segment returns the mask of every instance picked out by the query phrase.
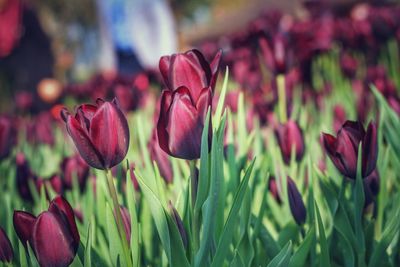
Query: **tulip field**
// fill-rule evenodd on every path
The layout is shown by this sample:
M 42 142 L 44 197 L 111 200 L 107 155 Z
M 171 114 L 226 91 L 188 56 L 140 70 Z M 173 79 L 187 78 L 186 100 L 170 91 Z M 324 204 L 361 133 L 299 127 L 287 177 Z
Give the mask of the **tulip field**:
M 158 70 L 145 71 L 132 77 L 100 73 L 85 81 L 64 84 L 62 103 L 34 114 L 18 105 L 13 112 L 0 114 L 0 266 L 112 266 L 131 267 L 148 266 L 197 267 L 212 266 L 315 267 L 363 267 L 400 266 L 400 8 L 396 6 L 384 7 L 362 6 L 345 16 L 319 14 L 299 21 L 277 11 L 266 12 L 243 29 L 229 35 L 202 42 L 194 48 L 161 57 Z

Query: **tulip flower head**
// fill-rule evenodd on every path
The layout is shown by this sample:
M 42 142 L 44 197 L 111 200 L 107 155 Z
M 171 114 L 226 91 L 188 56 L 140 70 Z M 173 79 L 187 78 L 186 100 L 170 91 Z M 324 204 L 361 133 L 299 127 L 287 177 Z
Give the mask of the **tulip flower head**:
M 295 183 L 288 175 L 287 180 L 287 190 L 290 209 L 293 216 L 293 217 L 298 225 L 304 224 L 304 223 L 306 219 L 306 209 L 300 193 L 297 188 Z
M 212 102 L 212 96 L 217 76 L 221 52 L 217 54 L 211 64 L 208 63 L 200 52 L 196 50 L 191 50 L 185 53 L 162 57 L 159 64 L 160 70 L 167 88 L 162 94 L 159 119 L 157 125 L 157 132 L 160 146 L 165 152 L 174 157 L 190 160 L 196 159 L 200 157 L 201 139 L 207 112 Z
M 66 200 L 58 195 L 50 204 L 48 210 L 43 212 L 37 217 L 22 211 L 14 211 L 13 221 L 15 230 L 22 243 L 25 245 L 29 243 L 40 265 L 40 266 L 65 267 L 70 265 L 74 259 L 79 246 L 80 238 L 75 221 L 74 215 L 74 211 Z
M 0 262 L 11 262 L 13 258 L 13 251 L 11 243 L 3 228 L 0 227 Z
M 129 144 L 129 130 L 127 121 L 117 103 L 116 99 L 110 102 L 97 98 L 96 105 L 84 104 L 78 107 L 74 117 L 65 109 L 61 110 L 61 115 L 66 124 L 67 130 L 83 159 L 91 166 L 98 169 L 108 169 L 120 163 L 124 158 L 128 150 Z
M 357 175 L 357 162 L 359 145 L 362 143 L 362 177 L 365 178 L 373 172 L 376 166 L 378 150 L 377 137 L 377 130 L 374 122 L 370 122 L 366 132 L 363 126 L 360 122 L 350 121 L 346 121 L 338 132 L 337 137 L 324 133 L 322 134 L 324 147 L 326 152 L 338 170 L 345 176 L 352 179 L 355 179 Z
M 286 164 L 289 164 L 290 162 L 292 150 L 294 149 L 295 153 L 295 157 L 297 161 L 301 160 L 304 154 L 305 147 L 303 134 L 298 124 L 294 120 L 290 120 L 283 124 L 279 124 L 275 130 L 275 134 L 279 145 L 281 149 L 283 159 Z

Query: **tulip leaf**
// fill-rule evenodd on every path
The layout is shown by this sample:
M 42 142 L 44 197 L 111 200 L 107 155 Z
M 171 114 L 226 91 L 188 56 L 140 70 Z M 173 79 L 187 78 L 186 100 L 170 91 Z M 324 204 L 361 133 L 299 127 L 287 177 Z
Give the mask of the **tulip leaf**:
M 395 201 L 396 205 L 396 209 L 393 213 L 388 222 L 386 227 L 383 232 L 381 238 L 374 249 L 369 262 L 368 267 L 376 267 L 381 266 L 381 258 L 387 257 L 386 250 L 394 238 L 396 238 L 396 233 L 398 233 L 400 229 L 400 219 L 399 221 L 400 213 L 400 199 L 398 196 Z
M 126 194 L 128 206 L 131 222 L 131 234 L 130 241 L 131 239 L 130 246 L 132 254 L 133 266 L 134 267 L 139 267 L 140 265 L 140 253 L 139 234 L 140 236 L 138 219 L 137 215 L 135 197 L 135 190 L 132 181 L 131 172 L 128 171 L 127 177 L 126 180 Z
M 171 247 L 172 255 L 171 266 L 184 267 L 189 267 L 190 265 L 186 256 L 185 250 L 183 244 L 182 238 L 175 222 L 171 217 L 170 215 L 166 214 L 167 219 L 170 233 L 171 241 Z
M 214 117 L 215 127 L 218 128 L 219 128 L 219 124 L 221 119 L 222 112 L 224 107 L 225 98 L 227 89 L 229 74 L 229 69 L 227 66 L 226 69 L 223 83 L 222 87 L 218 101 L 217 106 Z
M 127 266 L 128 263 L 125 262 L 125 260 L 122 241 L 117 227 L 114 215 L 111 208 L 107 202 L 106 207 L 106 212 L 107 228 L 109 247 L 110 256 L 111 258 L 111 262 L 115 263 L 119 263 L 119 266 Z
M 305 266 L 306 261 L 308 255 L 310 251 L 312 242 L 315 235 L 315 225 L 312 225 L 310 229 L 305 237 L 303 241 L 298 248 L 293 254 L 290 260 L 289 267 L 300 267 Z
M 202 237 L 199 249 L 195 257 L 195 266 L 205 266 L 208 259 L 213 238 L 214 238 L 216 219 L 216 215 L 218 208 L 218 202 L 221 189 L 221 184 L 223 181 L 223 171 L 221 167 L 223 164 L 223 137 L 224 131 L 220 129 L 225 129 L 226 113 L 223 117 L 217 133 L 213 133 L 211 149 L 210 180 L 210 187 L 208 196 L 202 208 L 203 218 L 203 226 Z
M 149 205 L 150 210 L 154 220 L 160 239 L 166 254 L 169 262 L 172 262 L 171 253 L 170 234 L 169 234 L 167 218 L 162 204 L 152 189 L 147 185 L 145 181 L 139 173 L 135 171 L 136 176 L 143 194 L 145 198 Z
M 239 186 L 234 198 L 234 200 L 227 219 L 220 239 L 217 248 L 216 253 L 212 262 L 212 267 L 223 266 L 224 261 L 232 239 L 234 231 L 234 227 L 237 222 L 237 217 L 244 198 L 248 188 L 248 184 L 254 164 L 255 160 L 253 160 L 249 166 L 246 171 L 243 179 Z
M 292 243 L 290 240 L 283 248 L 271 261 L 267 266 L 268 267 L 286 267 L 289 265 L 291 256 L 292 254 Z
M 87 267 L 92 266 L 91 256 L 92 244 L 92 231 L 91 224 L 89 223 L 87 231 L 85 248 L 84 259 L 84 267 Z
M 23 244 L 19 241 L 18 242 L 19 258 L 19 265 L 22 266 L 28 266 L 27 256 L 26 251 Z
M 358 266 L 365 266 L 365 239 L 362 220 L 365 199 L 364 192 L 364 187 L 362 179 L 362 172 L 361 168 L 362 164 L 362 145 L 360 144 L 358 149 L 357 172 L 354 191 L 354 205 L 355 209 L 354 220 L 354 225 L 355 233 L 357 244 L 357 249 L 356 247 L 357 252 Z
M 316 222 L 318 227 L 319 235 L 319 241 L 321 248 L 321 253 L 320 266 L 323 267 L 329 267 L 331 266 L 330 262 L 329 251 L 325 232 L 319 208 L 317 203 L 315 201 L 315 211 L 317 220 Z

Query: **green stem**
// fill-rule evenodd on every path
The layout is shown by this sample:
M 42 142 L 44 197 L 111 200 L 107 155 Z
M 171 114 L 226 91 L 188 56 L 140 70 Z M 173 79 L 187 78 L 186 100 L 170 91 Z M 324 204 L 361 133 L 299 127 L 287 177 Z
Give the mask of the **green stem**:
M 196 162 L 197 161 L 193 160 L 189 162 L 190 166 L 190 172 L 192 196 L 192 226 L 191 224 L 192 230 L 192 252 L 194 252 L 192 256 L 194 257 L 195 253 L 198 250 L 199 246 L 199 231 L 200 233 L 199 224 L 199 211 L 195 207 L 197 195 L 197 191 L 198 181 L 196 181 L 195 174 Z M 192 262 L 194 262 L 194 258 L 193 258 Z
M 120 206 L 118 202 L 117 194 L 113 180 L 113 177 L 110 169 L 106 170 L 107 183 L 108 187 L 113 203 L 114 210 L 116 216 L 115 216 L 117 227 L 120 237 L 121 241 L 122 239 L 122 244 L 124 256 L 127 264 L 130 267 L 132 266 L 131 260 L 129 255 L 128 247 L 129 247 L 127 238 L 126 237 L 125 230 L 123 225 L 122 214 L 121 216 Z
M 286 123 L 287 119 L 287 115 L 286 108 L 287 110 L 286 95 L 285 80 L 285 76 L 282 74 L 278 74 L 276 80 L 277 78 L 278 97 L 278 102 L 279 114 L 281 122 L 282 123 Z

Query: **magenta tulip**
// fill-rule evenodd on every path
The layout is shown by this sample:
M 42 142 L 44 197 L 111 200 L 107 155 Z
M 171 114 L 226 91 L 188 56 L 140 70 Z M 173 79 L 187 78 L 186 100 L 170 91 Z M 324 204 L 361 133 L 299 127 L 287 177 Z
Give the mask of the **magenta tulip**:
M 11 262 L 13 259 L 13 251 L 11 243 L 3 228 L 0 227 L 0 262 Z
M 40 265 L 40 266 L 65 267 L 70 265 L 74 259 L 79 246 L 80 238 L 75 221 L 74 211 L 66 200 L 58 195 L 50 204 L 48 210 L 43 212 L 36 218 L 28 213 L 21 211 L 14 211 L 14 227 L 17 234 L 20 239 L 24 244 L 28 241 Z
M 80 189 L 81 189 L 82 192 L 85 188 L 89 173 L 89 167 L 86 163 L 82 158 L 82 157 L 77 154 L 70 157 L 64 159 L 61 165 L 61 169 L 63 174 L 63 182 L 64 186 L 68 189 L 72 189 L 73 183 L 73 179 L 76 179 Z
M 286 164 L 289 164 L 290 162 L 292 150 L 294 149 L 295 155 L 295 160 L 300 161 L 304 154 L 305 148 L 304 139 L 302 131 L 296 121 L 290 120 L 284 124 L 280 124 L 276 127 L 275 132 L 276 137 L 279 145 L 281 149 L 283 159 Z
M 116 99 L 110 102 L 99 99 L 96 101 L 97 105 L 85 104 L 78 107 L 75 116 L 71 116 L 66 109 L 62 110 L 61 115 L 66 124 L 67 130 L 75 144 L 83 159 L 91 166 L 98 169 L 108 169 L 120 163 L 124 158 L 128 150 L 129 142 L 129 130 L 127 120 L 118 106 Z
M 338 132 L 336 138 L 330 134 L 322 133 L 324 146 L 326 152 L 336 167 L 343 175 L 352 179 L 355 179 L 357 174 L 357 168 L 358 148 L 361 142 L 362 144 L 362 178 L 366 177 L 372 173 L 376 166 L 378 150 L 377 137 L 377 130 L 374 122 L 370 122 L 366 132 L 363 126 L 360 122 L 350 121 L 346 121 Z

